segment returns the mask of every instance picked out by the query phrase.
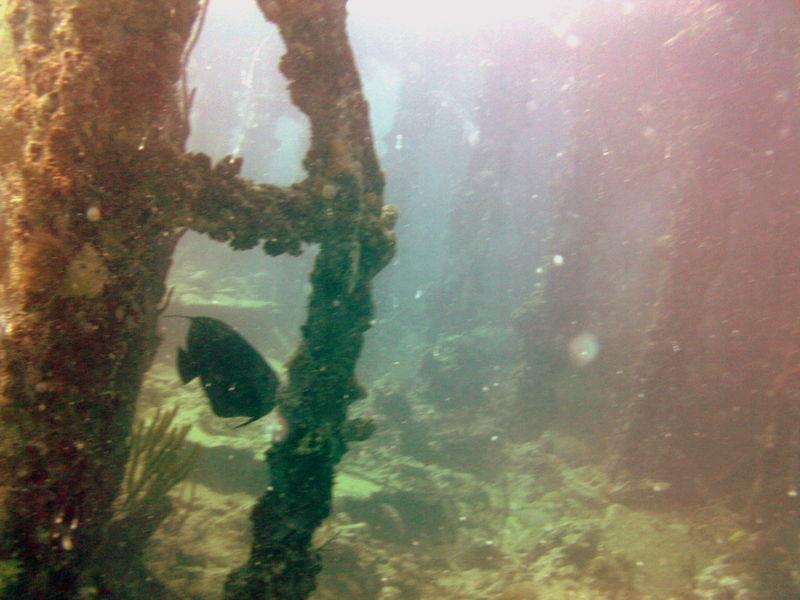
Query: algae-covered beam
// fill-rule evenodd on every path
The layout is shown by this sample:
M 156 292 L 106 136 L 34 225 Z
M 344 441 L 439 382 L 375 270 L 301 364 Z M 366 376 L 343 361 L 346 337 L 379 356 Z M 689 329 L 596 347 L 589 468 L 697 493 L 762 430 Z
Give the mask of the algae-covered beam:
M 265 253 L 274 256 L 285 253 L 299 255 L 303 244 L 320 242 L 324 218 L 319 201 L 305 182 L 286 187 L 254 182 L 238 177 L 242 162 L 241 158 L 227 157 L 213 166 L 205 154 L 188 154 L 175 163 L 175 176 L 169 189 L 160 189 L 158 197 L 163 205 L 167 223 L 176 227 L 186 227 L 229 245 L 236 250 L 246 250 L 261 244 Z
M 365 102 L 345 30 L 345 1 L 259 1 L 264 16 L 278 25 L 287 48 L 280 67 L 289 80 L 292 99 L 310 118 L 313 138 L 304 163 L 312 186 L 327 191 L 326 222 L 311 279 L 312 291 L 300 347 L 289 363 L 289 382 L 279 395 L 278 406 L 289 424 L 288 436 L 267 451 L 272 483 L 253 511 L 254 542 L 248 562 L 230 575 L 226 588 L 226 599 L 304 599 L 313 591 L 321 562 L 311 543 L 314 531 L 330 513 L 335 468 L 351 441 L 365 438 L 370 430 L 368 422 L 347 420 L 348 405 L 364 395 L 354 376 L 355 364 L 372 317 L 370 280 L 390 259 L 395 244 L 390 230 L 396 215 L 391 207 L 381 208 L 383 179 L 374 153 Z

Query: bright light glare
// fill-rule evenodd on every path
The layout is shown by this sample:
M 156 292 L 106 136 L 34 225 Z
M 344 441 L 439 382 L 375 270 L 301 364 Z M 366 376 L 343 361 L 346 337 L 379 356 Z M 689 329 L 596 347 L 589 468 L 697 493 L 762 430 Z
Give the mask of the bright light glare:
M 551 23 L 588 0 L 398 0 L 349 0 L 348 4 L 350 15 L 359 20 L 385 22 L 404 29 L 447 32 L 460 32 L 493 27 L 518 21 L 533 20 L 545 23 Z

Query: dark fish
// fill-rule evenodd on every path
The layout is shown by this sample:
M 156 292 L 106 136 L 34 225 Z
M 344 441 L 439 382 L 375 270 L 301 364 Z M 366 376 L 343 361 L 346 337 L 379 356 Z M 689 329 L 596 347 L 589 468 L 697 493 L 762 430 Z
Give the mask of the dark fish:
M 219 320 L 208 317 L 184 317 L 191 321 L 188 331 L 186 349 L 178 348 L 177 365 L 181 381 L 185 384 L 199 377 L 206 395 L 210 401 L 213 412 L 219 417 L 249 417 L 248 421 L 236 427 L 242 427 L 266 415 L 274 408 L 278 377 L 258 352 L 239 334 L 232 328 Z

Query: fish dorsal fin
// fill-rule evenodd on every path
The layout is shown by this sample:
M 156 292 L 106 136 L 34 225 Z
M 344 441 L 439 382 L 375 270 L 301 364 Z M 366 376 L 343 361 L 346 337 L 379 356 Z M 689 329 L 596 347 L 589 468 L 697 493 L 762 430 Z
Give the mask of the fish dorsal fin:
M 199 375 L 198 365 L 192 360 L 187 352 L 182 348 L 178 348 L 177 366 L 180 378 L 183 384 L 187 384 Z

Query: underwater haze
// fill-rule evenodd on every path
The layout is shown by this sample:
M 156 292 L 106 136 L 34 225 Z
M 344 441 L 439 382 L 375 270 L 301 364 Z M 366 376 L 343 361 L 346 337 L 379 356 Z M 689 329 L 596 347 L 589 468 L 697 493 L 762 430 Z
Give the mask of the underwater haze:
M 398 3 L 350 0 L 349 35 L 369 106 L 376 151 L 387 180 L 385 199 L 399 208 L 397 253 L 373 283 L 375 317 L 357 366 L 368 397 L 351 405 L 351 415 L 375 422 L 374 434 L 352 445 L 336 471 L 332 513 L 313 538 L 322 559 L 314 600 L 790 600 L 800 598 L 800 82 L 800 9 L 795 2 L 630 1 L 602 0 L 545 4 L 488 3 L 481 9 L 444 1 Z M 263 461 L 266 442 L 286 435 L 281 414 L 256 407 L 229 413 L 258 418 L 246 426 L 214 414 L 199 379 L 182 386 L 176 368 L 178 347 L 186 346 L 188 319 L 162 320 L 162 345 L 144 384 L 136 416 L 146 423 L 176 408 L 173 420 L 200 449 L 193 471 L 173 493 L 173 511 L 153 537 L 146 554 L 148 567 L 181 598 L 221 599 L 225 577 L 250 554 L 250 509 L 271 482 Z M 195 91 L 188 148 L 216 159 L 242 157 L 244 177 L 285 186 L 301 180 L 310 136 L 308 120 L 292 103 L 278 67 L 284 48 L 277 28 L 266 23 L 252 0 L 212 0 L 187 73 Z M 269 257 L 260 250 L 236 251 L 193 232 L 180 240 L 169 278 L 172 294 L 168 314 L 211 317 L 230 325 L 266 362 L 259 373 L 286 379 L 286 365 L 300 341 L 315 247 L 305 247 L 302 257 Z
M 424 7 L 411 19 L 391 18 L 353 1 L 348 28 L 367 96 L 378 153 L 388 181 L 387 200 L 400 208 L 397 255 L 375 282 L 377 314 L 359 365 L 370 395 L 353 409 L 377 422 L 376 434 L 354 446 L 337 471 L 334 511 L 317 536 L 324 566 L 313 599 L 365 599 L 799 599 L 798 508 L 800 433 L 800 162 L 797 40 L 800 12 L 793 3 L 682 3 L 597 1 L 554 13 L 463 21 L 428 18 Z M 309 134 L 306 123 L 289 101 L 276 65 L 283 49 L 275 31 L 265 30 L 250 2 L 213 3 L 190 67 L 197 89 L 190 146 L 216 156 L 239 155 L 250 178 L 287 183 L 297 179 Z M 218 598 L 221 575 L 246 556 L 248 498 L 259 492 L 259 434 L 275 424 L 203 432 L 212 448 L 192 480 L 196 495 L 178 506 L 189 513 L 181 530 L 155 538 L 152 565 L 167 582 L 200 598 Z M 174 307 L 217 316 L 236 324 L 277 366 L 287 359 L 298 334 L 308 259 L 267 259 L 257 251 L 235 254 L 197 236 L 184 238 L 172 274 Z M 170 364 L 155 367 L 151 383 L 173 379 Z M 183 392 L 181 414 L 198 392 Z M 204 406 L 194 427 L 202 429 L 208 410 Z
M 323 567 L 313 598 L 336 600 L 786 599 L 800 598 L 797 487 L 800 483 L 800 174 L 797 41 L 800 10 L 790 3 L 587 2 L 560 12 L 467 21 L 427 18 L 424 7 L 411 19 L 394 18 L 352 2 L 348 27 L 370 110 L 378 154 L 387 177 L 387 200 L 400 208 L 397 255 L 375 282 L 376 320 L 358 364 L 370 396 L 352 409 L 378 423 L 375 435 L 352 448 L 337 471 L 333 514 L 317 534 Z M 299 179 L 309 133 L 305 118 L 292 107 L 276 65 L 283 50 L 276 31 L 266 29 L 249 1 L 213 3 L 189 73 L 197 90 L 189 146 L 215 156 L 242 155 L 247 177 L 286 184 Z M 261 438 L 274 422 L 233 431 L 219 426 L 204 430 L 209 410 L 202 404 L 193 426 L 207 450 L 178 509 L 187 512 L 184 526 L 154 539 L 151 565 L 172 586 L 199 598 L 218 598 L 223 575 L 247 556 L 248 508 L 266 482 L 258 469 Z M 185 236 L 172 272 L 173 309 L 223 318 L 237 326 L 278 367 L 296 345 L 310 258 L 269 260 L 259 252 L 234 253 L 198 236 Z M 152 394 L 167 403 L 203 404 L 196 389 L 171 398 L 157 382 L 172 382 L 172 344 L 165 344 L 165 361 L 151 372 Z M 182 324 L 165 324 L 168 336 Z

